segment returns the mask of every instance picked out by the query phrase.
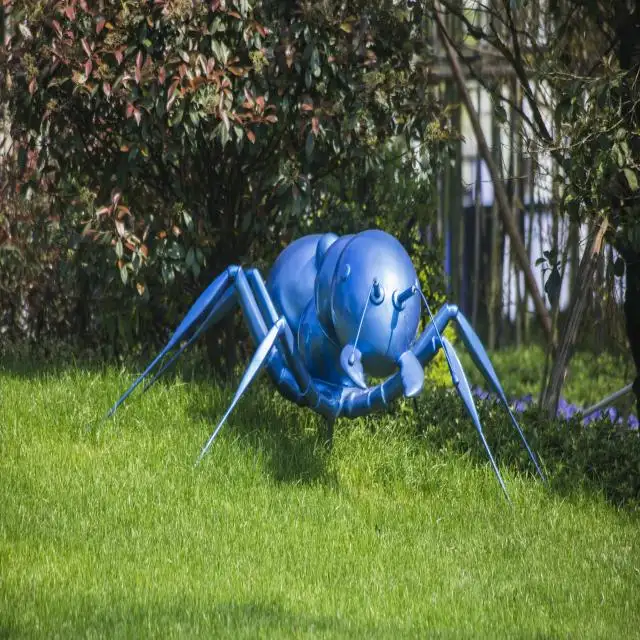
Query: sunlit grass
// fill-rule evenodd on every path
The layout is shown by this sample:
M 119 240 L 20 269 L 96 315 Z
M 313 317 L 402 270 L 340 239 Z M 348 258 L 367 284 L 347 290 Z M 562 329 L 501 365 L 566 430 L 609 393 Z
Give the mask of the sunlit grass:
M 615 356 L 605 352 L 598 355 L 587 352 L 577 352 L 571 359 L 561 395 L 569 402 L 585 408 L 599 401 L 632 382 L 636 374 L 631 357 Z M 541 382 L 544 378 L 545 362 L 545 351 L 538 346 L 532 345 L 527 347 L 502 349 L 491 354 L 491 359 L 500 376 L 505 391 L 509 397 L 517 398 L 530 394 L 537 400 L 540 393 Z M 469 379 L 474 383 L 488 389 L 488 385 L 467 354 L 462 348 L 461 357 Z M 620 406 L 631 408 L 634 400 L 631 394 Z
M 167 381 L 123 408 L 112 422 L 98 421 L 132 377 L 122 372 L 73 372 L 27 377 L 0 371 L 0 636 L 215 637 L 633 637 L 640 630 L 638 517 L 616 509 L 588 493 L 558 496 L 533 478 L 502 469 L 515 506 L 509 509 L 488 466 L 474 457 L 433 450 L 400 419 L 378 418 L 338 424 L 332 452 L 326 451 L 319 436 L 322 424 L 314 415 L 285 403 L 265 384 L 249 391 L 203 463 L 194 468 L 194 461 L 233 392 L 210 384 Z

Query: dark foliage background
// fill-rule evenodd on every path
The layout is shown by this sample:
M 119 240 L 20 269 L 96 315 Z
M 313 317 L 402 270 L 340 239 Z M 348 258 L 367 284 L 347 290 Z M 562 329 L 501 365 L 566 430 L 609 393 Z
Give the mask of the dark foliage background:
M 426 241 L 435 217 L 435 177 L 452 138 L 447 118 L 428 88 L 430 51 L 421 10 L 386 2 L 284 2 L 273 0 L 199 3 L 176 0 L 91 3 L 71 0 L 67 2 L 19 1 L 4 4 L 7 32 L 0 50 L 0 103 L 5 105 L 6 134 L 1 168 L 0 251 L 0 324 L 5 346 L 25 339 L 34 343 L 66 342 L 108 358 L 156 349 L 205 285 L 230 263 L 253 264 L 266 270 L 279 251 L 294 238 L 313 231 L 349 232 L 372 226 L 386 228 L 406 244 L 435 297 L 443 290 L 438 247 Z M 238 332 L 238 320 L 230 320 L 222 332 L 210 332 L 208 350 L 213 361 L 233 365 L 246 332 Z

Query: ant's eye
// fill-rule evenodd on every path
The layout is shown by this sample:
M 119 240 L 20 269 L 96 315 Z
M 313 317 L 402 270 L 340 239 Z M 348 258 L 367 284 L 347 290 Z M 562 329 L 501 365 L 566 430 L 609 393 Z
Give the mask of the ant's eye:
M 392 300 L 394 305 L 398 311 L 403 311 L 406 301 L 414 295 L 418 291 L 417 286 L 413 285 L 402 291 L 395 290 L 393 293 Z
M 373 304 L 378 304 L 382 303 L 385 297 L 385 292 L 383 287 L 376 278 L 374 279 L 371 293 L 370 295 L 370 299 Z

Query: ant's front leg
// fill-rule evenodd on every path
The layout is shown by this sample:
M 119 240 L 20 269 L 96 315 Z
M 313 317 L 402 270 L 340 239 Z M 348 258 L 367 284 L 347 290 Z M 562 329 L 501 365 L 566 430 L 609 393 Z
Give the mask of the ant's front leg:
M 249 280 L 241 269 L 236 278 L 235 284 L 245 316 L 249 324 L 252 335 L 258 346 L 242 378 L 230 405 L 204 447 L 198 459 L 200 461 L 215 439 L 231 412 L 262 368 L 266 366 L 272 379 L 282 394 L 326 417 L 332 423 L 337 415 L 341 393 L 327 393 L 318 387 L 311 377 L 302 359 L 293 345 L 293 335 L 285 317 L 278 314 L 260 275 L 256 269 L 251 269 Z M 268 320 L 273 325 L 267 330 Z M 330 440 L 333 431 L 328 434 Z M 263 317 L 263 312 L 268 318 Z

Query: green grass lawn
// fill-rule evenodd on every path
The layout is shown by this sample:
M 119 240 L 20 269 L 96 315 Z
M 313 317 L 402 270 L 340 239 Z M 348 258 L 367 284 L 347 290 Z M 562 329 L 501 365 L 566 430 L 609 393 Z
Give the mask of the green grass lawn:
M 630 354 L 626 357 L 604 353 L 597 355 L 585 352 L 577 352 L 571 359 L 561 395 L 579 407 L 587 408 L 632 382 L 635 377 L 635 368 Z M 500 376 L 504 389 L 508 396 L 517 398 L 531 393 L 537 403 L 541 382 L 544 376 L 545 354 L 539 346 L 529 346 L 522 348 L 509 348 L 493 352 L 491 359 Z M 465 351 L 460 349 L 462 362 L 470 381 L 487 389 L 488 385 Z M 630 395 L 616 405 L 635 411 L 634 396 Z
M 554 494 L 533 477 L 502 469 L 515 506 L 509 510 L 489 467 L 474 456 L 434 450 L 400 419 L 379 418 L 338 423 L 333 451 L 328 454 L 317 437 L 320 422 L 310 413 L 278 401 L 268 384 L 249 391 L 201 466 L 193 468 L 196 457 L 233 392 L 204 383 L 169 380 L 123 408 L 111 423 L 95 424 L 131 379 L 131 375 L 110 370 L 105 373 L 75 371 L 32 376 L 0 371 L 0 637 L 193 637 L 576 637 L 628 638 L 640 635 L 640 532 L 638 516 L 615 509 L 600 497 L 584 492 Z

